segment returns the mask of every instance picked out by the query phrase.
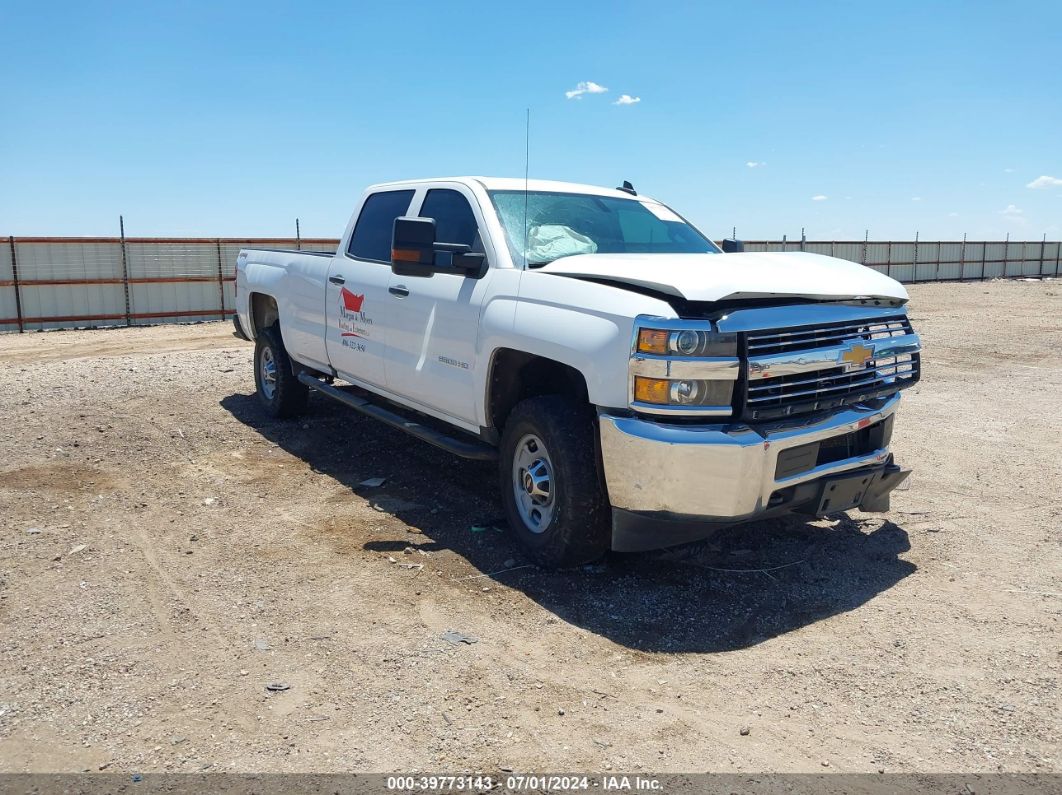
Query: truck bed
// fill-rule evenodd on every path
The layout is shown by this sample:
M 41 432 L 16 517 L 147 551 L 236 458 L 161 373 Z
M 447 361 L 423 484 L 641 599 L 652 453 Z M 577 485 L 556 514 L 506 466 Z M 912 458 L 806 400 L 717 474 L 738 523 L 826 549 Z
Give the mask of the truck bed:
M 329 251 L 323 251 L 296 249 L 285 249 L 247 248 L 240 251 L 243 252 L 264 252 L 303 255 L 326 257 L 332 257 L 335 252 Z

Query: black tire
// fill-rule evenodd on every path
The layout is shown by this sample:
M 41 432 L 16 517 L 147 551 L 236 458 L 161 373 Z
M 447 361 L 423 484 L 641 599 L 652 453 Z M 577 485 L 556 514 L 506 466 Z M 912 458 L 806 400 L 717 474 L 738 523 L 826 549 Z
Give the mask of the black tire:
M 256 339 L 254 365 L 256 392 L 260 404 L 274 418 L 283 418 L 295 416 L 303 412 L 307 404 L 309 389 L 306 385 L 299 381 L 284 347 L 279 326 L 274 324 L 260 332 Z M 269 360 L 273 362 L 274 380 L 269 381 L 265 368 Z
M 561 396 L 552 395 L 527 399 L 518 404 L 507 419 L 500 446 L 500 475 L 503 504 L 510 527 L 532 559 L 548 567 L 565 568 L 590 562 L 602 556 L 610 546 L 611 512 L 597 464 L 593 411 L 588 407 Z M 541 506 L 549 508 L 548 517 L 542 512 L 535 527 L 533 487 L 526 478 L 535 468 L 542 484 L 548 474 L 550 499 Z M 519 463 L 540 454 L 526 469 Z M 517 495 L 517 485 L 524 489 L 527 499 Z M 544 459 L 548 465 L 544 471 L 540 465 Z M 536 446 L 541 441 L 545 452 Z M 532 506 L 529 519 L 527 506 Z

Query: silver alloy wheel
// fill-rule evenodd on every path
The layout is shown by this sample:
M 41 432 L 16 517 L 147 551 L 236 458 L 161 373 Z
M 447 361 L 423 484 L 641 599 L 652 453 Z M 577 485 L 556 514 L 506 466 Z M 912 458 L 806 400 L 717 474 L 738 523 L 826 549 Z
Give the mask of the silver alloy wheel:
M 259 361 L 260 369 L 260 387 L 266 399 L 272 401 L 276 392 L 277 372 L 277 366 L 272 349 L 267 345 L 262 348 Z
M 517 507 L 525 525 L 531 532 L 541 533 L 549 526 L 555 507 L 555 489 L 553 467 L 547 450 L 540 438 L 533 434 L 527 434 L 521 438 L 515 449 L 512 469 L 513 479 L 512 483 Z

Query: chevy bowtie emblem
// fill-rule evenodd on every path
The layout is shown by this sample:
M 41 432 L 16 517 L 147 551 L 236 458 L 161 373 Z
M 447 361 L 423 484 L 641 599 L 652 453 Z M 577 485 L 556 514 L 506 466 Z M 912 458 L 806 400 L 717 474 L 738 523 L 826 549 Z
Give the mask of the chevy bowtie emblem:
M 864 346 L 860 343 L 852 343 L 842 350 L 838 358 L 838 362 L 842 364 L 846 371 L 850 371 L 863 368 L 866 364 L 873 356 L 874 352 L 873 348 Z

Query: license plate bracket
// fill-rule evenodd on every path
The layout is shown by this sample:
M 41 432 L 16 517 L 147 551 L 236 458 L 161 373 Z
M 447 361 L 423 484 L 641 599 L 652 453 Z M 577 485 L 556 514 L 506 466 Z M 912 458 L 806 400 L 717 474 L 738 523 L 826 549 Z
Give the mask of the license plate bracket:
M 879 476 L 880 472 L 865 473 L 829 478 L 824 481 L 818 505 L 814 514 L 823 516 L 848 510 L 860 505 L 873 482 Z

